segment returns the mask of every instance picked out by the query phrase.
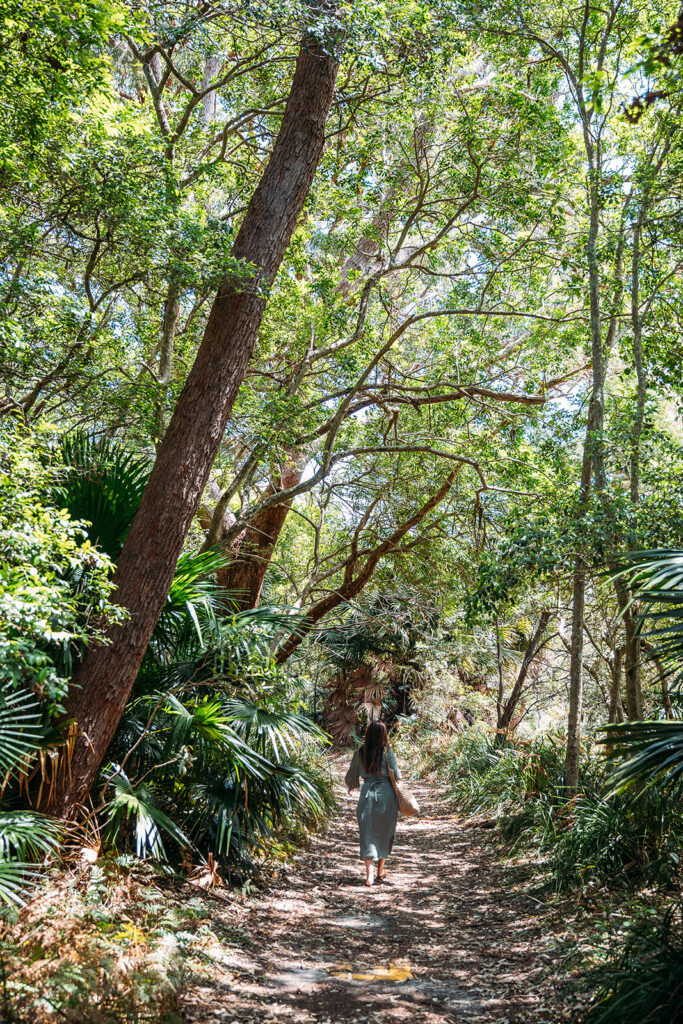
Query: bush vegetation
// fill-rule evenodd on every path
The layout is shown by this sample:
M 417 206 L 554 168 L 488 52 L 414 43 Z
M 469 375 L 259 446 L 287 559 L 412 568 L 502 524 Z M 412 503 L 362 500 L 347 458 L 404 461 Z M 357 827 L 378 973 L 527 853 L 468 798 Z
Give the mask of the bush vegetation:
M 508 739 L 503 745 L 495 734 L 472 728 L 425 758 L 427 767 L 436 769 L 448 783 L 450 795 L 468 813 L 492 812 L 514 851 L 534 854 L 542 863 L 549 885 L 560 891 L 588 885 L 627 887 L 647 883 L 671 883 L 678 877 L 680 848 L 683 841 L 683 821 L 672 811 L 667 796 L 653 791 L 634 801 L 629 794 L 608 795 L 609 767 L 594 749 L 583 760 L 580 794 L 567 795 L 564 777 L 564 745 L 562 736 L 544 733 L 530 738 Z
M 270 857 L 288 856 L 333 809 L 326 735 L 345 743 L 381 714 L 442 777 L 462 812 L 494 819 L 511 850 L 535 863 L 551 899 L 618 898 L 651 887 L 661 907 L 679 887 L 683 780 L 683 389 L 681 385 L 683 169 L 681 32 L 666 4 L 400 0 L 347 3 L 7 0 L 0 11 L 0 899 L 6 919 L 31 914 L 47 890 L 88 923 L 84 972 L 67 955 L 63 972 L 47 970 L 44 1001 L 77 1022 L 89 1009 L 77 991 L 102 992 L 104 1018 L 175 1012 L 178 966 L 167 932 L 191 930 L 193 921 L 157 908 L 126 923 L 106 900 L 138 872 L 243 888 Z M 654 1021 L 677 997 L 680 914 L 676 906 L 660 921 L 638 916 L 608 954 L 595 1015 L 632 1011 Z M 136 987 L 95 965 L 131 955 Z M 169 988 L 152 963 L 167 949 Z M 84 890 L 66 891 L 74 857 Z M 35 963 L 46 967 L 40 940 L 30 940 Z M 142 904 L 156 898 L 140 883 Z
M 618 937 L 608 951 L 612 956 L 593 972 L 591 980 L 597 986 L 596 1001 L 586 1017 L 586 1024 L 669 1024 L 680 1019 L 683 1002 L 683 906 L 678 902 L 672 904 L 663 914 L 658 910 L 642 911 L 626 926 L 626 934 Z

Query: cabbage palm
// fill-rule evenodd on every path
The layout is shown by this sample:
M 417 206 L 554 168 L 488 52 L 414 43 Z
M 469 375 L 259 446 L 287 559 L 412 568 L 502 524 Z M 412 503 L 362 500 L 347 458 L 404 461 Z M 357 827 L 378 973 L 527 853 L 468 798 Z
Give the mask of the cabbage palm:
M 329 780 L 307 762 L 310 752 L 326 740 L 321 730 L 299 710 L 283 670 L 274 664 L 273 654 L 278 636 L 291 631 L 292 614 L 286 610 L 259 608 L 202 621 L 198 630 L 187 615 L 186 629 L 181 627 L 182 608 L 179 601 L 174 643 L 152 644 L 109 755 L 114 763 L 107 772 L 106 798 L 116 806 L 107 810 L 109 838 L 122 840 L 131 832 L 122 826 L 126 820 L 134 827 L 136 848 L 144 855 L 167 856 L 161 836 L 171 838 L 173 854 L 190 842 L 204 857 L 213 854 L 229 870 L 244 871 L 279 821 L 319 819 L 329 806 Z
M 231 868 L 244 869 L 250 862 L 249 849 L 259 849 L 276 824 L 293 816 L 317 819 L 329 805 L 325 780 L 296 760 L 304 745 L 325 739 L 321 731 L 308 718 L 293 711 L 269 709 L 245 697 L 231 697 L 204 685 L 199 688 L 178 686 L 176 692 L 150 694 L 133 703 L 119 732 L 118 746 L 129 751 L 123 758 L 124 767 L 111 765 L 105 782 L 114 795 L 108 794 L 109 839 L 115 840 L 125 819 L 134 823 L 138 855 L 167 856 L 160 834 L 167 834 L 179 848 L 192 843 L 204 856 L 213 853 Z
M 223 553 L 211 550 L 181 554 L 163 611 L 154 632 L 129 703 L 107 757 L 111 760 L 104 772 L 104 825 L 109 842 L 131 844 L 138 855 L 174 859 L 184 847 L 194 846 L 202 855 L 215 854 L 231 869 L 244 870 L 276 823 L 294 817 L 319 818 L 329 802 L 327 781 L 300 760 L 301 752 L 324 739 L 324 734 L 291 704 L 283 671 L 275 666 L 272 655 L 279 637 L 296 629 L 296 614 L 286 609 L 262 607 L 238 612 L 231 611 L 230 594 L 216 585 L 215 576 L 226 560 Z M 150 470 L 146 459 L 127 452 L 118 443 L 75 434 L 62 444 L 67 469 L 54 495 L 75 519 L 88 522 L 88 535 L 116 560 L 136 511 Z
M 35 861 L 55 852 L 60 832 L 59 823 L 38 812 L 0 808 L 0 903 L 21 905 L 30 888 L 40 877 L 35 868 Z M 44 731 L 39 700 L 30 692 L 13 689 L 6 684 L 0 688 L 0 770 L 3 775 L 2 798 L 8 803 L 16 786 L 32 768 L 37 753 L 43 744 Z
M 60 455 L 64 468 L 60 473 L 53 495 L 55 503 L 66 509 L 74 520 L 88 523 L 88 538 L 107 553 L 113 561 L 117 560 L 148 480 L 151 467 L 149 459 L 126 450 L 119 443 L 106 438 L 95 439 L 78 430 L 62 440 Z
M 643 636 L 650 642 L 648 657 L 661 663 L 673 689 L 679 690 L 683 675 L 683 550 L 661 549 L 636 553 L 629 556 L 630 565 L 620 573 L 628 578 L 635 600 L 644 606 L 639 627 Z M 613 770 L 610 780 L 612 793 L 642 784 L 671 791 L 677 803 L 683 792 L 683 721 L 666 721 L 627 722 L 606 727 L 602 742 L 611 746 L 613 759 L 622 762 Z

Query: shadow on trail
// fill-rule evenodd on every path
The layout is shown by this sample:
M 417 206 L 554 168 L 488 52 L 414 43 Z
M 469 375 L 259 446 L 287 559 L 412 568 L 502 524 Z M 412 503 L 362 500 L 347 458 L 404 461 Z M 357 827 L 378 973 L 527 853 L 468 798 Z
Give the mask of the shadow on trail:
M 515 895 L 511 872 L 495 859 L 491 832 L 469 827 L 447 810 L 435 789 L 424 783 L 414 787 L 424 811 L 419 819 L 400 819 L 387 882 L 367 888 L 358 855 L 355 799 L 343 793 L 338 814 L 328 829 L 297 860 L 298 870 L 284 873 L 246 906 L 214 913 L 235 931 L 235 923 L 248 946 L 225 949 L 224 965 L 201 986 L 195 985 L 185 994 L 184 1019 L 192 1024 L 260 1024 L 279 1020 L 312 1024 L 374 1022 L 494 1024 L 560 1020 L 545 1004 L 537 985 L 547 966 L 537 953 L 540 923 L 528 901 Z

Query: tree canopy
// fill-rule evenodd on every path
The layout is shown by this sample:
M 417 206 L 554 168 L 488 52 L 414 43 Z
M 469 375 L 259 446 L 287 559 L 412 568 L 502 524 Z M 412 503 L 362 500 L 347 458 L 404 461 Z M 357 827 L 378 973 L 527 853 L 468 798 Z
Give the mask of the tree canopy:
M 625 761 L 610 784 L 616 802 L 640 785 L 670 791 L 681 757 L 678 552 L 683 546 L 682 437 L 683 171 L 680 19 L 664 2 L 590 4 L 455 0 L 165 2 L 10 0 L 0 15 L 0 713 L 27 715 L 28 741 L 11 741 L 3 764 L 8 811 L 77 820 L 89 796 L 112 845 L 126 843 L 126 821 L 136 819 L 136 853 L 180 859 L 190 847 L 225 858 L 237 876 L 289 815 L 323 819 L 332 805 L 313 754 L 327 732 L 343 743 L 380 713 L 423 736 L 486 728 L 502 773 L 518 736 L 553 727 L 561 738 L 537 749 L 563 807 L 590 789 L 596 731 L 605 726 L 607 755 Z M 7 841 L 21 865 L 31 851 Z

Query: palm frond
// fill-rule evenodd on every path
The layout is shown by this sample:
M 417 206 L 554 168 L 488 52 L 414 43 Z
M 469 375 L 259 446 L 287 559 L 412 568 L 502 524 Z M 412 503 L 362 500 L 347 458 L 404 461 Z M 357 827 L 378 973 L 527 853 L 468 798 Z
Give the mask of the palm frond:
M 0 861 L 0 902 L 10 906 L 23 906 L 31 887 L 37 884 L 40 875 L 30 863 L 14 861 Z
M 233 729 L 234 717 L 221 701 L 216 698 L 207 698 L 200 701 L 184 704 L 173 694 L 167 694 L 164 708 L 173 719 L 169 732 L 164 757 L 170 756 L 171 751 L 192 741 L 205 753 L 210 751 L 231 763 L 253 778 L 261 778 L 268 767 L 268 761 L 247 742 L 237 729 Z
M 15 858 L 22 860 L 34 859 L 52 853 L 56 850 L 62 830 L 59 822 L 38 812 L 19 810 L 0 812 L 0 861 Z
M 55 853 L 62 829 L 60 823 L 36 812 L 24 811 L 2 811 L 0 815 L 0 901 L 8 905 L 23 905 L 30 891 L 40 880 L 40 873 L 31 862 Z
M 613 748 L 610 757 L 623 762 L 613 769 L 608 780 L 609 796 L 637 786 L 653 787 L 670 792 L 677 803 L 683 794 L 683 720 L 628 722 L 605 727 L 601 743 L 608 744 Z
M 216 583 L 215 575 L 226 564 L 226 554 L 218 550 L 184 552 L 178 560 L 165 605 L 154 632 L 153 645 L 160 651 L 177 653 L 182 648 L 194 648 L 195 654 L 218 630 L 217 616 L 225 612 L 230 603 L 230 593 Z
M 664 666 L 664 677 L 673 677 L 674 684 L 679 684 L 683 676 L 683 551 L 675 549 L 655 549 L 646 551 L 628 553 L 624 558 L 627 564 L 614 577 L 626 579 L 632 592 L 632 602 L 638 602 L 642 608 L 638 630 L 651 645 L 645 656 L 649 659 L 660 661 Z
M 113 561 L 117 560 L 136 512 L 149 477 L 150 465 L 148 458 L 128 451 L 119 443 L 105 438 L 95 439 L 80 431 L 65 437 L 61 447 L 61 456 L 66 469 L 54 492 L 54 500 L 68 511 L 72 519 L 88 523 L 88 538 L 105 551 Z
M 166 859 L 166 853 L 161 837 L 162 830 L 182 846 L 187 846 L 189 841 L 185 835 L 166 813 L 159 808 L 150 789 L 143 785 L 133 786 L 128 778 L 120 768 L 113 766 L 107 780 L 108 785 L 113 789 L 114 795 L 108 805 L 108 836 L 114 843 L 123 823 L 127 819 L 133 820 L 135 826 L 136 848 L 137 856 L 143 858 L 148 854 L 159 859 Z
M 268 751 L 278 764 L 287 757 L 291 757 L 302 741 L 307 738 L 322 743 L 327 742 L 326 734 L 307 716 L 293 712 L 280 710 L 268 710 L 251 701 L 244 699 L 231 698 L 225 702 L 225 708 L 237 733 L 257 749 L 261 751 Z
M 40 747 L 43 738 L 42 713 L 38 699 L 33 693 L 19 689 L 15 690 L 6 685 L 0 688 L 0 771 L 4 774 L 14 775 L 20 772 L 28 757 Z

